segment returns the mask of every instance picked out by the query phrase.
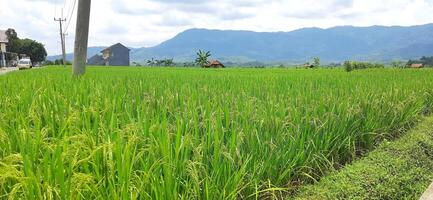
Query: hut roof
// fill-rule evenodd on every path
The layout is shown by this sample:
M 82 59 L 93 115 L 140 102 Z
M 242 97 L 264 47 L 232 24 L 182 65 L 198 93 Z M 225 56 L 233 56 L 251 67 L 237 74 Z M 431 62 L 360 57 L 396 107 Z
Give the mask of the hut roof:
M 220 61 L 216 60 L 209 62 L 206 66 L 210 67 L 213 66 L 218 66 L 225 67 Z
M 118 44 L 115 44 L 102 50 L 101 53 L 105 51 L 110 50 L 116 48 L 124 48 L 129 50 L 130 52 L 130 49 L 122 44 L 120 43 L 116 43 Z
M 422 68 L 425 66 L 423 64 L 419 63 L 415 63 L 410 66 L 412 68 Z
M 221 65 L 222 63 L 217 60 L 213 60 L 215 61 L 212 61 L 208 64 L 213 65 Z

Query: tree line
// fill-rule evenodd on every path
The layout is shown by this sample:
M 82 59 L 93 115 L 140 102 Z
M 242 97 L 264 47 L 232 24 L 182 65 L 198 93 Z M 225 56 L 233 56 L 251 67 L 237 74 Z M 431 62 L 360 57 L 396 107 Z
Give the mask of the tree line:
M 407 64 L 407 66 L 411 66 L 413 64 L 422 64 L 427 67 L 433 67 L 433 55 L 432 57 L 428 57 L 424 56 L 418 60 L 409 60 Z
M 47 54 L 46 50 L 43 44 L 31 39 L 26 38 L 21 40 L 18 36 L 17 32 L 13 29 L 12 30 L 11 28 L 6 31 L 6 35 L 8 39 L 7 51 L 12 53 L 16 53 L 20 55 L 23 54 L 27 55 L 31 60 L 33 63 L 37 62 L 41 62 L 45 61 Z
M 187 67 L 194 66 L 198 66 L 203 67 L 210 62 L 208 60 L 211 55 L 210 51 L 203 51 L 201 50 L 196 54 L 197 56 L 194 62 L 175 63 L 173 58 L 167 59 L 155 59 L 153 58 L 146 61 L 145 60 L 145 64 L 146 66 L 157 67 L 162 67 L 181 66 Z M 143 65 L 137 62 L 136 62 L 131 63 L 135 66 L 141 66 Z

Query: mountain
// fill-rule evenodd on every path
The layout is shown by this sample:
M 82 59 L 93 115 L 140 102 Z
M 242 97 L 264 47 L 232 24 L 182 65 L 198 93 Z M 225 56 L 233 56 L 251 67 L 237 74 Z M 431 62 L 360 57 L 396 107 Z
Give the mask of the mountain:
M 89 58 L 94 55 L 98 54 L 101 51 L 107 47 L 89 47 L 88 50 L 87 54 L 88 58 Z M 62 59 L 62 55 L 55 55 L 53 56 L 48 56 L 47 59 L 53 61 L 57 59 Z M 74 53 L 69 53 L 67 54 L 66 55 L 66 60 L 71 61 L 73 60 Z
M 360 27 L 342 26 L 327 29 L 313 28 L 304 28 L 289 32 L 263 32 L 220 30 L 192 29 L 184 31 L 173 38 L 153 47 L 133 49 L 131 53 L 131 61 L 143 62 L 148 59 L 172 58 L 179 62 L 194 60 L 196 52 L 201 49 L 211 51 L 213 58 L 224 61 L 241 62 L 250 62 L 254 61 L 267 62 L 278 62 L 303 63 L 314 57 L 320 57 L 323 62 L 339 62 L 347 60 L 381 61 L 404 60 L 433 55 L 433 24 L 406 27 L 396 26 L 389 27 L 383 26 Z

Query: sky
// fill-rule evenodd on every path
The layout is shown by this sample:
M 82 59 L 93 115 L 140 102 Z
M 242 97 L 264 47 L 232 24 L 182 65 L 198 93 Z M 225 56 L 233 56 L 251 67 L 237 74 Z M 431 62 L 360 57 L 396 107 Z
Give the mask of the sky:
M 151 0 L 93 0 L 92 4 L 89 39 L 89 46 L 108 46 L 115 43 L 120 42 L 130 47 L 151 47 L 171 38 L 183 31 L 192 28 L 200 28 L 230 30 L 247 30 L 264 32 L 287 31 L 308 27 L 315 27 L 326 28 L 343 25 L 362 26 L 382 25 L 387 26 L 407 26 L 433 23 L 433 0 L 291 0 Z M 62 16 L 67 19 L 64 25 L 68 27 L 66 31 L 67 35 L 66 42 L 67 52 L 71 52 L 73 48 L 76 16 L 76 11 L 73 7 L 75 0 L 0 0 L 0 31 L 11 27 L 17 31 L 20 38 L 30 38 L 43 43 L 47 49 L 49 56 L 61 53 L 59 23 L 53 20 Z

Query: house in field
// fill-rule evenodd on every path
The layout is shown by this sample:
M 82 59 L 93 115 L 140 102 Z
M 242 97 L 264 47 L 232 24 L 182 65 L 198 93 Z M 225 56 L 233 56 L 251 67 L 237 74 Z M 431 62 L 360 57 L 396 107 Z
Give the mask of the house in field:
M 217 60 L 215 60 L 210 62 L 203 67 L 207 68 L 225 68 L 225 67 L 222 63 Z
M 106 64 L 105 60 L 103 59 L 102 55 L 97 55 L 99 54 L 95 55 L 91 57 L 87 60 L 87 64 L 90 65 L 105 66 Z
M 6 67 L 6 48 L 9 41 L 8 42 L 8 38 L 6 34 L 6 31 L 0 30 L 0 67 Z
M 410 65 L 410 68 L 419 69 L 419 68 L 423 68 L 425 66 L 423 64 L 419 63 L 414 63 Z
M 130 49 L 119 43 L 116 44 L 111 46 L 101 51 L 101 54 L 95 55 L 88 59 L 87 64 L 90 65 L 114 66 L 129 66 L 130 64 Z

